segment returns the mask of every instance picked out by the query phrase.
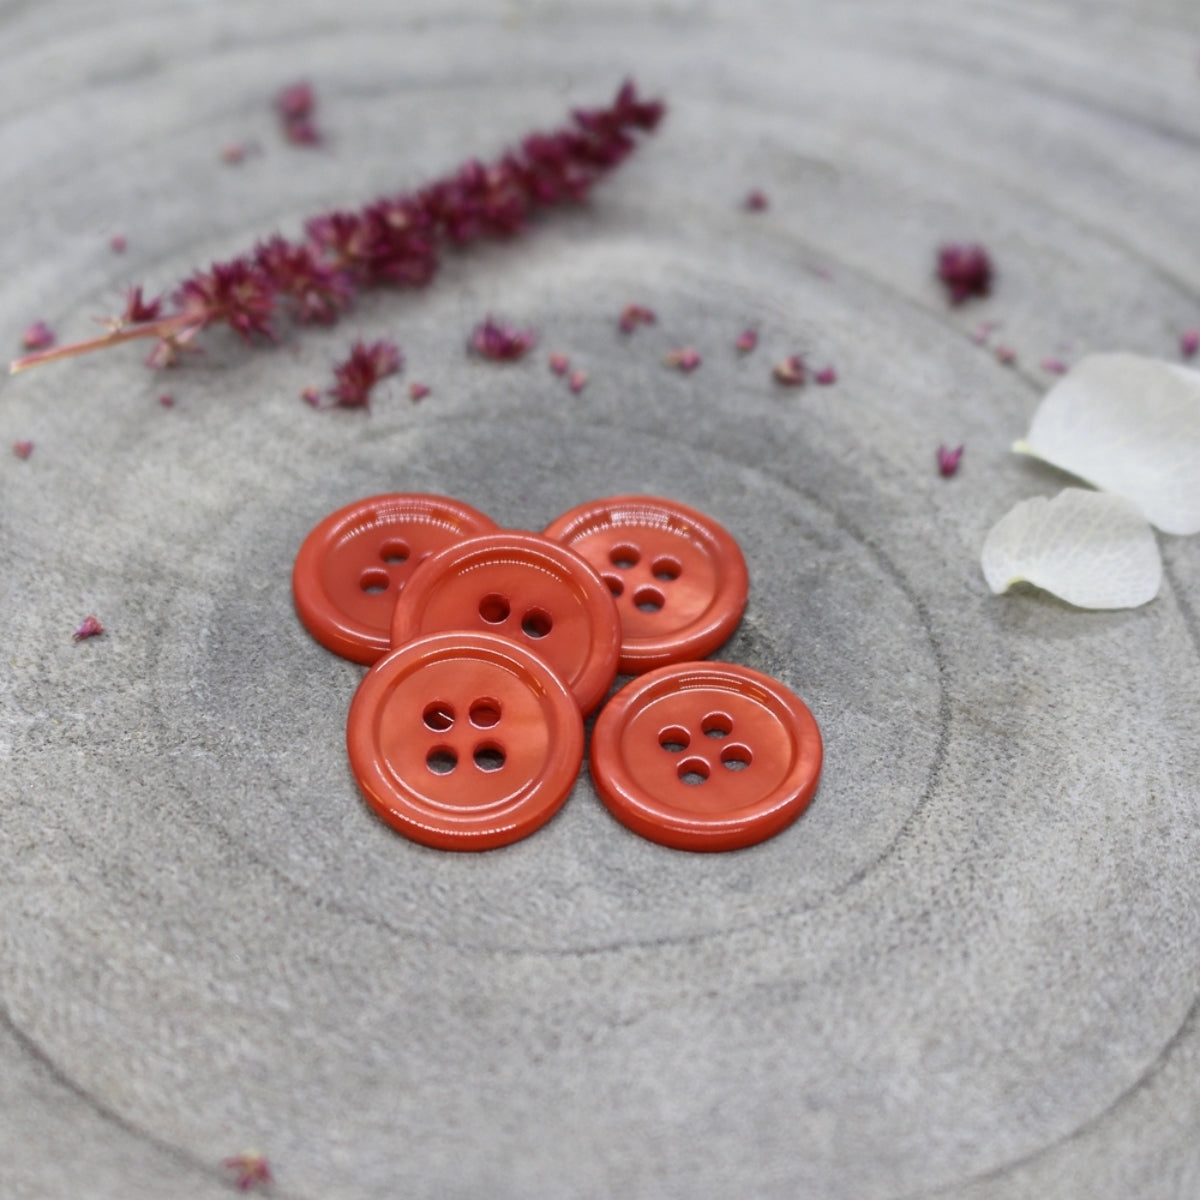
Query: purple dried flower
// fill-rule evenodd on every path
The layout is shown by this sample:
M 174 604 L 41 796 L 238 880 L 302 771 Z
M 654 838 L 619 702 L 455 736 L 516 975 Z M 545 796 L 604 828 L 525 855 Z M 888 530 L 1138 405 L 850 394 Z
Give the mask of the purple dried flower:
M 1200 330 L 1190 329 L 1182 334 L 1180 340 L 1180 353 L 1183 358 L 1189 359 L 1195 356 L 1200 347 Z
M 631 303 L 624 308 L 619 319 L 618 326 L 622 333 L 629 334 L 640 325 L 644 324 L 648 325 L 656 323 L 657 319 L 656 313 L 650 308 L 637 304 Z
M 158 297 L 148 300 L 144 299 L 141 286 L 135 286 L 128 290 L 125 308 L 117 322 L 117 328 L 123 328 L 157 320 L 160 314 L 162 299 Z
M 702 362 L 701 356 L 697 350 L 691 347 L 686 347 L 669 351 L 664 360 L 665 364 L 684 373 L 689 373 L 696 369 Z
M 361 341 L 355 342 L 346 361 L 335 367 L 334 371 L 337 382 L 328 394 L 333 397 L 336 406 L 348 408 L 369 408 L 371 392 L 379 380 L 399 371 L 403 363 L 402 353 L 394 343 L 382 340 L 369 345 Z
M 569 377 L 568 384 L 570 391 L 575 394 L 579 394 L 584 388 L 588 380 L 588 376 L 586 372 L 582 370 L 575 370 Z
M 943 444 L 937 448 L 937 461 L 940 474 L 947 478 L 953 477 L 957 472 L 965 447 L 961 445 L 954 449 L 949 448 Z
M 972 297 L 988 295 L 991 287 L 993 270 L 990 258 L 985 249 L 979 244 L 948 244 L 941 247 L 938 252 L 937 276 L 946 287 L 951 304 L 958 305 Z
M 320 136 L 314 121 L 315 97 L 311 84 L 305 81 L 299 81 L 284 88 L 276 98 L 276 108 L 280 117 L 285 138 L 294 144 L 311 145 L 320 141 Z
M 786 386 L 799 387 L 805 384 L 807 376 L 807 367 L 802 355 L 797 354 L 788 357 L 776 364 L 773 370 L 773 376 L 777 382 Z
M 35 351 L 45 349 L 54 345 L 56 339 L 56 335 L 49 325 L 43 320 L 38 320 L 28 327 L 22 335 L 22 345 L 28 350 Z
M 104 627 L 94 615 L 87 615 L 73 635 L 73 640 L 77 642 L 101 635 L 105 632 Z
M 827 366 L 815 373 L 814 378 L 815 382 L 819 385 L 831 385 L 837 382 L 837 374 L 834 366 Z
M 214 263 L 208 271 L 198 271 L 183 283 L 176 298 L 185 330 L 193 327 L 195 332 L 216 323 L 224 322 L 249 342 L 255 334 L 271 338 L 270 320 L 275 306 L 274 288 L 262 269 L 250 260 L 240 258 L 224 263 Z
M 301 323 L 333 324 L 350 304 L 353 290 L 349 276 L 323 262 L 310 244 L 290 242 L 277 235 L 255 248 L 255 263 L 277 294 L 286 296 L 290 301 L 294 319 Z
M 736 348 L 740 354 L 744 354 L 752 352 L 758 346 L 758 334 L 754 329 L 748 328 L 741 333 L 736 340 Z
M 561 376 L 566 374 L 570 368 L 570 360 L 567 355 L 560 353 L 553 353 L 548 356 L 548 364 L 552 372 L 557 375 Z
M 247 1191 L 258 1187 L 267 1188 L 273 1183 L 273 1177 L 267 1158 L 259 1151 L 247 1151 L 223 1160 L 222 1165 L 225 1170 L 231 1173 L 235 1186 L 240 1190 Z
M 768 207 L 768 199 L 765 193 L 758 189 L 754 189 L 747 194 L 743 202 L 743 207 L 750 212 L 760 212 L 765 211 Z
M 489 316 L 473 330 L 469 343 L 470 349 L 480 356 L 496 361 L 512 361 L 522 358 L 536 343 L 536 333 L 530 329 L 521 330 L 509 325 L 498 323 Z

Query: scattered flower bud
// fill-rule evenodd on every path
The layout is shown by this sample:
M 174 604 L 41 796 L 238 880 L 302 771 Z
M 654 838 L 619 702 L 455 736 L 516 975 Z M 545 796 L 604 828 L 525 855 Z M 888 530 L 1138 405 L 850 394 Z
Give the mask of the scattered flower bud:
M 170 408 L 175 406 L 175 399 L 173 395 L 165 393 L 158 396 L 158 401 L 159 405 L 165 408 Z
M 234 143 L 224 146 L 219 154 L 222 162 L 228 165 L 239 165 L 244 161 L 249 152 L 249 147 L 244 143 Z
M 268 1161 L 264 1155 L 257 1151 L 246 1151 L 241 1154 L 223 1160 L 222 1165 L 225 1170 L 231 1173 L 235 1185 L 239 1190 L 248 1191 L 257 1187 L 269 1187 L 274 1180 Z
M 489 315 L 483 323 L 477 326 L 471 335 L 469 346 L 478 355 L 496 361 L 512 361 L 522 358 L 536 343 L 536 334 L 532 329 L 520 330 L 515 327 L 495 322 Z
M 571 392 L 578 395 L 585 387 L 588 379 L 587 373 L 582 370 L 576 370 L 569 376 L 568 385 Z
M 1180 340 L 1180 353 L 1183 358 L 1189 359 L 1195 356 L 1200 347 L 1200 330 L 1192 329 L 1182 333 Z
M 566 374 L 570 368 L 570 360 L 567 355 L 560 353 L 553 353 L 548 356 L 548 363 L 551 371 L 555 374 L 561 376 Z
M 758 189 L 754 189 L 747 194 L 743 202 L 743 206 L 747 211 L 754 212 L 760 212 L 765 211 L 768 207 L 768 199 L 764 192 Z
M 33 351 L 45 349 L 53 345 L 56 339 L 55 333 L 44 320 L 38 320 L 28 327 L 22 336 L 22 345 L 28 350 Z
M 972 341 L 979 345 L 986 344 L 995 330 L 1000 327 L 1000 322 L 994 321 L 984 321 L 979 323 L 972 335 Z
M 993 273 L 991 261 L 985 249 L 979 244 L 948 244 L 941 247 L 938 252 L 937 276 L 945 287 L 951 304 L 958 305 L 972 297 L 989 295 Z
M 802 386 L 806 383 L 807 369 L 802 355 L 792 355 L 776 364 L 773 370 L 773 375 L 776 381 L 786 386 Z
M 994 351 L 994 355 L 997 361 L 1003 365 L 1010 366 L 1015 364 L 1017 357 L 1015 350 L 1009 346 L 1005 345 L 998 345 Z
M 702 360 L 698 351 L 690 347 L 672 350 L 665 356 L 664 361 L 666 365 L 688 374 L 701 364 Z
M 34 448 L 34 442 L 27 440 L 19 440 L 13 444 L 12 449 L 13 454 L 19 458 L 24 459 L 28 459 L 32 453 Z
M 1040 364 L 1042 369 L 1051 374 L 1064 374 L 1068 371 L 1068 366 L 1063 360 L 1056 358 L 1045 358 Z
M 619 321 L 619 328 L 622 333 L 629 334 L 639 325 L 643 324 L 648 325 L 656 323 L 657 319 L 656 313 L 650 308 L 636 304 L 629 304 L 623 309 Z
M 814 376 L 815 382 L 820 385 L 831 385 L 837 382 L 837 374 L 835 368 L 831 366 L 827 366 L 816 372 Z
M 408 392 L 410 399 L 414 402 L 418 402 L 422 400 L 431 393 L 431 388 L 426 384 L 419 382 L 411 382 L 408 388 Z
M 88 615 L 73 634 L 73 640 L 77 642 L 101 635 L 105 632 L 104 628 L 94 615 Z
M 305 387 L 300 394 L 302 399 L 311 406 L 316 407 L 320 407 L 320 392 L 318 388 L 310 385 Z
M 347 360 L 335 367 L 334 372 L 337 383 L 327 391 L 337 407 L 369 409 L 371 391 L 380 380 L 399 371 L 403 364 L 403 352 L 393 343 L 382 340 L 369 345 L 361 341 L 356 341 Z
M 961 445 L 953 450 L 943 444 L 937 448 L 937 461 L 940 474 L 946 478 L 953 477 L 957 472 L 965 447 Z
M 109 247 L 115 253 L 121 254 L 125 252 L 127 248 L 127 239 L 122 235 L 118 234 L 112 236 L 109 241 Z
M 752 352 L 758 346 L 758 334 L 756 330 L 752 329 L 745 329 L 738 337 L 735 344 L 739 353 L 744 354 Z
M 292 143 L 300 145 L 312 145 L 320 141 L 320 135 L 314 122 L 315 97 L 311 84 L 301 81 L 284 88 L 276 97 L 276 107 L 280 117 L 285 138 Z

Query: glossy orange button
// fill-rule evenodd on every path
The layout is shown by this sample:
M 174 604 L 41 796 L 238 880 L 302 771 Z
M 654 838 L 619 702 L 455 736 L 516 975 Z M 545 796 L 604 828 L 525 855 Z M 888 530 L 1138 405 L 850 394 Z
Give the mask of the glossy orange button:
M 590 769 L 597 790 L 613 815 L 638 834 L 669 847 L 698 851 L 732 850 L 760 842 L 782 831 L 804 811 L 816 790 L 823 754 L 820 732 L 808 707 L 779 682 L 748 668 L 722 663 L 690 663 L 659 668 L 626 686 L 604 707 L 593 730 Z
M 616 675 L 621 625 L 607 586 L 584 560 L 562 545 L 533 533 L 505 531 L 464 540 L 429 558 L 414 575 L 396 604 L 391 627 L 392 645 L 399 646 L 418 636 L 457 629 L 490 632 L 514 639 L 548 663 L 571 689 L 585 714 L 601 703 Z
M 420 561 L 460 539 L 497 529 L 495 522 L 474 508 L 450 498 L 419 493 L 395 493 L 367 498 L 346 506 L 322 520 L 306 537 L 296 557 L 293 573 L 293 592 L 296 611 L 309 633 L 326 648 L 355 662 L 370 665 L 391 648 L 390 628 L 395 599 Z
M 505 845 L 525 837 L 546 823 L 563 804 L 580 770 L 584 740 L 582 718 L 572 693 L 541 659 L 517 643 L 496 635 L 456 632 L 415 639 L 379 660 L 364 677 L 351 703 L 346 740 L 353 772 L 370 806 L 383 820 L 413 840 L 444 850 L 483 850 Z
M 669 663 L 699 660 L 721 646 L 738 626 L 748 597 L 748 573 L 739 546 L 725 529 L 697 510 L 669 500 L 643 496 L 620 496 L 586 503 L 563 514 L 546 528 L 543 535 L 570 547 L 598 571 L 616 599 L 622 630 L 619 670 L 635 675 Z

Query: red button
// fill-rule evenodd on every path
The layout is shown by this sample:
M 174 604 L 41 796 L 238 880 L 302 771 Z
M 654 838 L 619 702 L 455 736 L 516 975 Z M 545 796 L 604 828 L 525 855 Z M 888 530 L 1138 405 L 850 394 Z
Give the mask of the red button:
M 591 747 L 591 771 L 596 788 L 610 811 L 632 830 L 649 839 L 674 848 L 703 851 L 731 850 L 760 842 L 782 831 L 804 811 L 816 790 L 822 762 L 822 742 L 816 722 L 803 702 L 777 681 L 748 668 L 722 663 L 691 663 L 660 668 L 630 683 L 603 708 L 594 728 Z
M 563 804 L 580 770 L 584 739 L 581 714 L 572 693 L 541 659 L 517 643 L 496 635 L 456 632 L 416 639 L 379 660 L 363 679 L 350 705 L 346 739 L 352 770 L 369 804 L 383 820 L 415 841 L 443 850 L 484 850 L 518 841 L 545 824 Z
M 591 567 L 570 550 L 531 532 L 505 531 L 464 540 L 429 558 L 415 574 L 396 604 L 391 627 L 392 645 L 399 646 L 421 635 L 450 630 L 478 630 L 510 637 L 536 653 L 558 673 L 575 695 L 584 714 L 601 703 L 616 675 L 621 625 L 609 590 Z
M 371 497 L 347 506 L 325 518 L 307 536 L 298 553 L 293 570 L 293 591 L 296 610 L 308 632 L 328 650 L 368 666 L 390 649 L 390 623 L 397 596 L 421 559 L 464 538 L 497 529 L 496 523 L 482 513 L 458 501 L 435 495 L 398 493 Z
M 623 630 L 619 666 L 622 673 L 637 674 L 669 663 L 699 660 L 721 646 L 737 627 L 746 604 L 749 580 L 743 556 L 731 535 L 707 516 L 685 505 L 655 497 L 621 496 L 589 502 L 565 513 L 549 525 L 543 535 L 571 547 L 600 573 L 616 599 Z

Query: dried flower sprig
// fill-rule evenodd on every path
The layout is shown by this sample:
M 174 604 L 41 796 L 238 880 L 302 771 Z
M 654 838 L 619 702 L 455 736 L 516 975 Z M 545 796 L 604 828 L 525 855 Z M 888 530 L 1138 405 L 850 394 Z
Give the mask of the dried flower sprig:
M 494 163 L 468 162 L 451 175 L 416 192 L 381 199 L 357 211 L 336 211 L 311 218 L 302 241 L 272 238 L 245 255 L 194 273 L 172 295 L 169 310 L 137 322 L 128 314 L 108 322 L 105 336 L 29 354 L 11 363 L 11 372 L 144 338 L 157 341 L 147 361 L 152 366 L 169 366 L 210 326 L 227 325 L 248 341 L 272 337 L 272 324 L 282 307 L 297 320 L 331 323 L 341 315 L 358 289 L 381 285 L 424 286 L 434 277 L 443 245 L 461 246 L 483 237 L 509 237 L 523 230 L 541 207 L 585 201 L 592 187 L 635 149 L 637 135 L 655 130 L 666 109 L 660 101 L 640 99 L 633 82 L 627 81 L 608 107 L 573 111 L 570 124 L 550 133 L 532 133 Z

